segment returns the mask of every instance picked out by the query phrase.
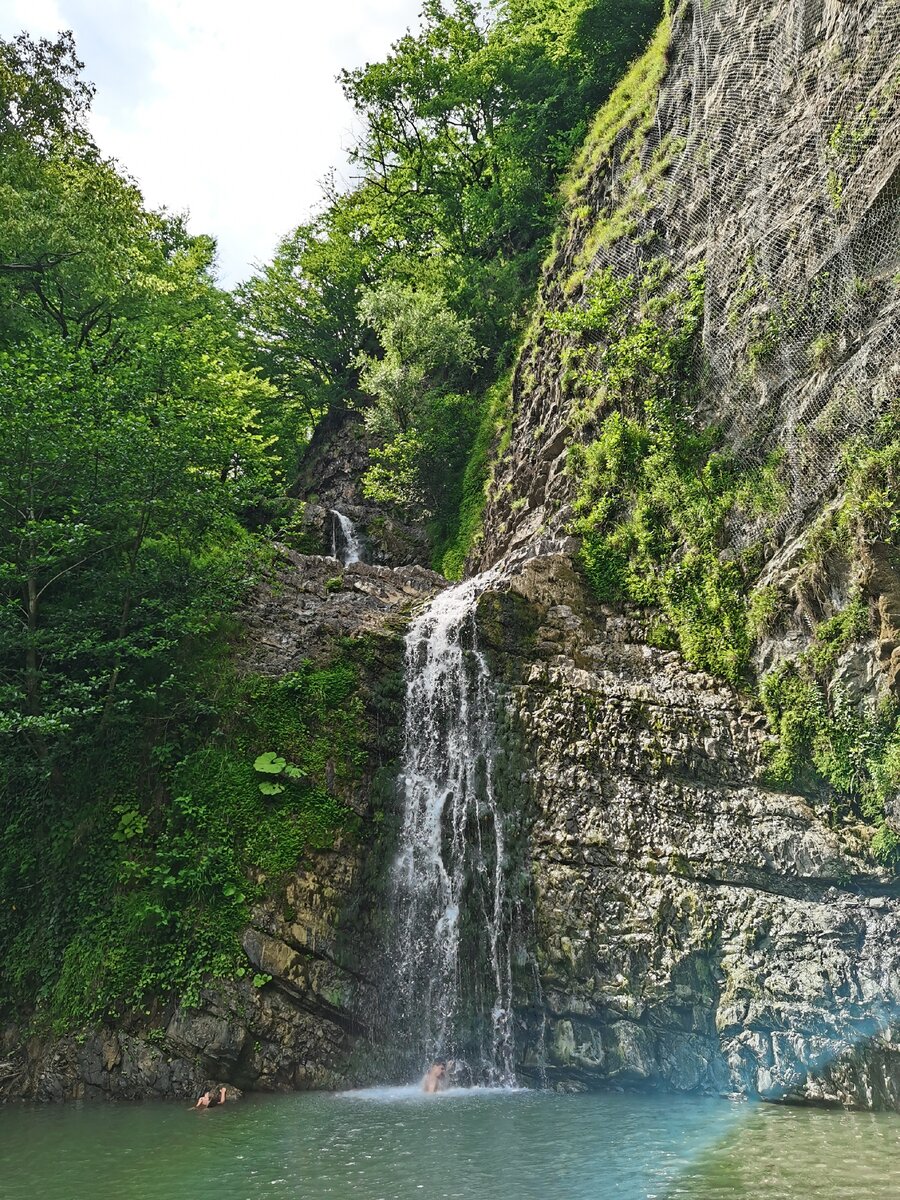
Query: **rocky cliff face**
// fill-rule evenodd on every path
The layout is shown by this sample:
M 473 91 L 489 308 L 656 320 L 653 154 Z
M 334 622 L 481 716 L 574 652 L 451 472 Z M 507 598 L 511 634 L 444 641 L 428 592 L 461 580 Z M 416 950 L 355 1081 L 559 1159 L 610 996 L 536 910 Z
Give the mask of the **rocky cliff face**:
M 565 558 L 539 557 L 481 600 L 481 618 L 495 670 L 508 681 L 505 751 L 519 757 L 530 816 L 529 864 L 541 998 L 524 979 L 519 1002 L 524 1067 L 561 1088 L 643 1084 L 872 1107 L 900 1105 L 898 887 L 871 854 L 872 831 L 841 810 L 829 788 L 811 778 L 802 795 L 765 781 L 771 746 L 765 718 L 751 695 L 761 676 L 807 651 L 818 623 L 860 596 L 868 625 L 832 666 L 824 687 L 861 715 L 888 701 L 895 685 L 897 550 L 875 538 L 836 548 L 811 565 L 810 543 L 839 509 L 853 447 L 865 445 L 894 401 L 900 380 L 898 170 L 900 9 L 892 0 L 750 0 L 673 4 L 672 20 L 599 118 L 572 176 L 564 225 L 545 269 L 538 311 L 516 372 L 507 452 L 496 468 L 475 567 L 494 565 L 570 528 L 577 485 L 570 448 L 590 443 L 611 410 L 640 418 L 643 395 L 610 385 L 603 339 L 586 351 L 554 315 L 589 305 L 592 277 L 632 280 L 626 330 L 662 310 L 692 271 L 705 263 L 706 297 L 689 391 L 695 428 L 716 424 L 722 445 L 749 476 L 775 462 L 778 514 L 736 513 L 720 546 L 721 562 L 753 551 L 758 586 L 782 597 L 781 615 L 758 641 L 747 695 L 687 666 L 680 653 L 657 648 L 647 615 L 630 606 L 597 606 Z M 573 360 L 595 372 L 593 408 L 571 383 Z
M 381 832 L 385 807 L 391 809 L 397 741 L 402 723 L 402 632 L 412 606 L 427 600 L 445 581 L 420 567 L 393 569 L 360 563 L 342 570 L 332 557 L 301 555 L 285 548 L 275 568 L 256 590 L 246 608 L 239 666 L 256 674 L 281 677 L 307 661 L 329 663 L 342 639 L 352 638 L 364 648 L 361 692 L 367 765 L 351 791 L 339 796 L 358 818 L 357 827 L 326 850 L 308 852 L 287 879 L 277 880 L 253 910 L 242 940 L 246 961 L 244 977 L 210 982 L 196 1007 L 169 1006 L 150 1013 L 130 1013 L 106 1028 L 64 1037 L 24 1033 L 13 1027 L 0 1030 L 0 1099 L 141 1099 L 151 1097 L 195 1098 L 213 1080 L 255 1090 L 334 1088 L 372 1080 L 375 1058 L 357 1051 L 372 1039 L 371 1021 L 375 992 L 370 959 L 381 906 L 377 903 L 383 869 L 391 853 Z
M 472 564 L 482 569 L 542 531 L 560 532 L 570 518 L 575 483 L 566 466 L 570 445 L 591 439 L 597 424 L 579 419 L 569 383 L 572 340 L 548 324 L 546 315 L 584 303 L 589 280 L 606 270 L 638 282 L 650 276 L 675 289 L 690 268 L 705 265 L 706 295 L 695 375 L 697 423 L 718 425 L 739 461 L 750 471 L 778 451 L 784 497 L 769 553 L 811 523 L 816 511 L 840 486 L 842 453 L 856 435 L 868 436 L 897 393 L 900 242 L 900 8 L 896 0 L 675 0 L 654 44 L 601 113 L 572 172 L 560 231 L 545 268 L 535 319 L 515 374 L 509 447 L 495 469 L 482 542 Z M 734 548 L 746 546 L 761 534 L 762 523 L 749 518 L 731 531 Z M 647 316 L 635 299 L 631 317 Z
M 674 3 L 671 22 L 598 120 L 567 190 L 567 218 L 546 266 L 537 315 L 516 372 L 509 448 L 495 471 L 476 567 L 485 567 L 569 526 L 578 480 L 568 467 L 572 445 L 590 443 L 610 405 L 630 416 L 642 398 L 606 391 L 608 407 L 587 414 L 570 378 L 574 341 L 550 316 L 588 304 L 591 279 L 600 275 L 673 285 L 704 263 L 706 295 L 691 388 L 694 424 L 719 426 L 730 454 L 751 474 L 774 456 L 782 496 L 775 521 L 740 513 L 722 546 L 723 560 L 752 548 L 764 563 L 757 582 L 785 597 L 781 617 L 756 646 L 755 669 L 761 676 L 809 648 L 817 622 L 843 609 L 856 588 L 870 605 L 870 632 L 844 653 L 826 685 L 864 710 L 895 689 L 897 551 L 875 540 L 810 567 L 810 535 L 839 506 L 849 446 L 868 438 L 898 392 L 898 198 L 898 6 L 890 0 L 844 5 L 825 0 Z M 898 1007 L 896 887 L 868 852 L 871 833 L 835 817 L 827 787 L 794 796 L 763 784 L 766 721 L 751 701 L 651 644 L 646 619 L 627 609 L 592 610 L 570 570 L 554 560 L 537 560 L 509 585 L 538 609 L 518 623 L 535 631 L 529 645 L 513 649 L 508 618 L 495 667 L 511 676 L 510 719 L 530 753 L 526 776 L 532 808 L 531 856 L 543 1006 L 521 997 L 535 1064 L 544 1037 L 549 1080 L 565 1087 L 641 1081 L 786 1098 L 897 1106 L 897 1059 L 892 1030 Z M 629 321 L 636 326 L 664 293 L 636 286 Z M 603 346 L 586 363 L 603 373 Z
M 535 910 L 532 944 L 541 978 L 538 999 L 529 972 L 520 981 L 520 1051 L 525 1071 L 565 1090 L 616 1084 L 737 1093 L 771 1099 L 896 1107 L 900 1101 L 900 888 L 870 855 L 871 830 L 836 818 L 826 797 L 800 796 L 765 785 L 766 720 L 735 690 L 685 666 L 679 655 L 650 647 L 643 615 L 596 605 L 563 555 L 532 559 L 502 587 L 481 596 L 479 624 L 494 669 L 505 679 L 504 753 L 516 760 L 518 771 L 508 783 L 528 806 L 527 876 Z

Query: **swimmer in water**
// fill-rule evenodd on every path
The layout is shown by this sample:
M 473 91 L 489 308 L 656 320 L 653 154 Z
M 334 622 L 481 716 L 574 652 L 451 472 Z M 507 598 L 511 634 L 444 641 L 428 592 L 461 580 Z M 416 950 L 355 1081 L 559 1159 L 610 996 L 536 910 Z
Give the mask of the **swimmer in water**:
M 447 1086 L 447 1066 L 445 1060 L 438 1060 L 429 1068 L 424 1077 L 422 1083 L 422 1088 L 425 1093 L 433 1094 L 445 1090 Z
M 211 1088 L 204 1092 L 193 1107 L 199 1109 L 214 1107 L 225 1103 L 227 1099 L 226 1087 L 222 1086 L 218 1088 Z

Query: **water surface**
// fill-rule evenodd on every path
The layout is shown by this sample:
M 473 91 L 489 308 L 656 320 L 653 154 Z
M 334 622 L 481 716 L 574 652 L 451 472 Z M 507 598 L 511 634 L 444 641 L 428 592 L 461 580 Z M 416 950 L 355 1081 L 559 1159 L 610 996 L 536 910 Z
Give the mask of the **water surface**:
M 900 1118 L 757 1106 L 712 1100 L 627 1095 L 563 1096 L 536 1092 L 458 1091 L 431 1098 L 412 1088 L 329 1095 L 257 1096 L 212 1112 L 192 1112 L 174 1104 L 0 1107 L 0 1195 L 6 1200 L 271 1200 L 296 1197 L 305 1200 L 446 1200 L 677 1200 L 895 1200 L 900 1194 Z

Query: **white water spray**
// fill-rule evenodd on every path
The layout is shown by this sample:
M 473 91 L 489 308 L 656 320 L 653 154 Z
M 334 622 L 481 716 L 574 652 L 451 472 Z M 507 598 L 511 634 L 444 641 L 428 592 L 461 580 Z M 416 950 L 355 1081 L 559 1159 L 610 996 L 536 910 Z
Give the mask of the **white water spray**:
M 406 1051 L 424 1063 L 445 1056 L 465 1065 L 474 1080 L 496 1085 L 514 1083 L 511 954 L 512 923 L 506 891 L 506 848 L 503 816 L 496 801 L 494 774 L 494 717 L 496 695 L 485 660 L 478 647 L 474 619 L 476 599 L 497 577 L 490 572 L 443 591 L 413 622 L 406 637 L 406 715 L 401 787 L 405 803 L 400 848 L 393 872 L 393 896 L 396 908 L 398 1030 Z
M 336 509 L 331 509 L 332 521 L 332 557 L 337 558 L 344 567 L 362 561 L 363 553 L 363 544 L 351 519 Z M 341 533 L 341 540 L 340 545 L 338 538 L 338 528 Z

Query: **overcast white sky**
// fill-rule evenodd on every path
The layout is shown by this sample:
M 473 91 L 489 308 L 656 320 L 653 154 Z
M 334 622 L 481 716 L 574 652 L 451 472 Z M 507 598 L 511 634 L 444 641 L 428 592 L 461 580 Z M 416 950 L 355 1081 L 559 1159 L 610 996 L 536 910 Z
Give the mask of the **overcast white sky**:
M 228 285 L 248 276 L 253 263 L 267 260 L 280 237 L 307 217 L 319 200 L 319 183 L 332 165 L 346 178 L 344 151 L 350 139 L 351 113 L 334 78 L 339 70 L 382 58 L 392 42 L 417 22 L 422 0 L 121 0 L 0 0 L 0 36 L 9 37 L 25 29 L 36 37 L 72 28 L 87 77 L 97 85 L 92 128 L 99 145 L 139 181 L 150 206 L 191 211 L 190 229 L 217 237 L 221 280 Z

